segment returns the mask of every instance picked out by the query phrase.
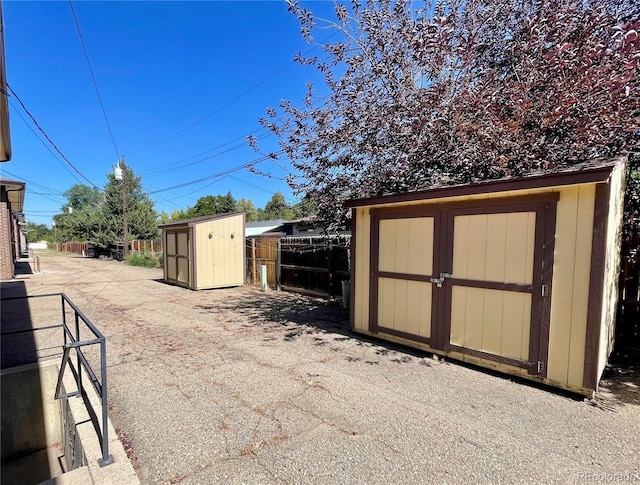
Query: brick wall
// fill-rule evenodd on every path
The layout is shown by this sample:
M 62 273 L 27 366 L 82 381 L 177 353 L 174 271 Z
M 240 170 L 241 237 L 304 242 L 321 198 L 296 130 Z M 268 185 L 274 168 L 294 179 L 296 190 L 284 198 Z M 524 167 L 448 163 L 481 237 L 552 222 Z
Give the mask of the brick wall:
M 0 279 L 4 280 L 13 278 L 14 267 L 12 246 L 11 225 L 11 215 L 8 202 L 2 201 L 0 204 Z

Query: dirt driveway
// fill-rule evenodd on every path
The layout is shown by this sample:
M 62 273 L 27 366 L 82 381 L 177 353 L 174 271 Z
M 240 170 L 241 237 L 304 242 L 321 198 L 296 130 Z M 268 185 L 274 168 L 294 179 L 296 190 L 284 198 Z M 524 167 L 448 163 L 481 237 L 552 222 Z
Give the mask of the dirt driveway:
M 591 402 L 442 360 L 435 360 L 429 355 L 352 334 L 348 328 L 348 314 L 336 304 L 283 292 L 262 293 L 250 287 L 195 292 L 161 283 L 162 271 L 131 267 L 119 262 L 45 253 L 41 255 L 42 274 L 31 274 L 25 282 L 29 295 L 64 291 L 107 336 L 111 419 L 130 449 L 142 483 L 201 484 L 230 483 L 547 483 L 640 482 L 640 380 L 637 370 L 621 372 L 605 383 L 597 399 Z

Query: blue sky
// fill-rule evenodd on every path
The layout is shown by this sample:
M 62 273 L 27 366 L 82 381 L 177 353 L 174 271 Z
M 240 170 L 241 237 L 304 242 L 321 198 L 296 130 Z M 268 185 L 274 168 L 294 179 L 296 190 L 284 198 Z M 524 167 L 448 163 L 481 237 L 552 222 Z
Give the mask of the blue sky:
M 302 41 L 296 19 L 288 12 L 285 1 L 183 2 L 107 2 L 77 1 L 73 3 L 116 146 L 110 138 L 68 1 L 38 2 L 5 0 L 3 4 L 7 81 L 65 156 L 94 184 L 102 188 L 119 155 L 124 155 L 148 192 L 161 191 L 151 195 L 158 211 L 171 211 L 193 205 L 199 196 L 232 193 L 235 198 L 250 198 L 261 208 L 275 191 L 282 191 L 291 203 L 296 199 L 282 179 L 288 173 L 268 160 L 257 167 L 274 175 L 273 179 L 242 170 L 225 177 L 170 190 L 163 189 L 206 177 L 261 157 L 245 143 L 249 132 L 259 137 L 267 133 L 257 122 L 268 106 L 277 106 L 283 97 L 298 105 L 305 93 L 306 81 L 321 81 L 314 69 L 292 62 L 295 54 L 313 48 Z M 59 156 L 52 155 L 31 130 L 42 137 L 14 98 L 10 97 L 10 117 L 13 158 L 0 166 L 3 177 L 27 182 L 25 209 L 28 221 L 49 224 L 65 201 L 61 194 L 75 183 L 87 183 Z M 329 16 L 333 6 L 328 2 L 305 2 L 308 9 Z M 264 152 L 278 150 L 274 135 L 260 141 Z

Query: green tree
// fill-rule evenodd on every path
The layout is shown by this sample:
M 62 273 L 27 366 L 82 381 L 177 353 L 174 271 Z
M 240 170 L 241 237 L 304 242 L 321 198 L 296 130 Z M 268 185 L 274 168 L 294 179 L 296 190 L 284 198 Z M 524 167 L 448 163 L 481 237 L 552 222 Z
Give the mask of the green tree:
M 311 191 L 313 192 L 308 193 L 298 202 L 293 205 L 292 208 L 295 218 L 303 218 L 317 215 L 318 211 L 318 203 L 316 197 L 315 191 Z
M 103 205 L 104 201 L 104 195 L 100 189 L 96 187 L 92 187 L 82 184 L 75 184 L 66 191 L 63 194 L 67 201 L 66 205 L 62 208 L 63 212 L 67 210 L 70 206 L 74 210 L 83 208 L 85 206 L 92 206 L 99 207 Z
M 189 213 L 190 217 L 198 217 L 218 214 L 234 212 L 236 207 L 236 202 L 230 191 L 225 195 L 215 195 L 217 196 L 210 195 L 199 198 L 193 208 L 187 210 Z
M 276 219 L 282 219 L 289 220 L 294 218 L 295 214 L 290 205 L 286 201 L 284 195 L 280 192 L 276 192 L 266 204 L 264 210 L 264 215 L 267 220 Z
M 53 242 L 53 230 L 45 224 L 38 224 L 31 222 L 27 222 L 27 231 L 26 238 L 28 242 L 36 242 L 44 240 L 49 242 Z
M 126 204 L 129 239 L 156 239 L 159 235 L 157 220 L 158 215 L 154 208 L 154 204 L 142 187 L 141 177 L 137 176 L 130 167 L 123 164 L 124 185 L 126 193 Z M 123 206 L 122 181 L 116 180 L 114 174 L 108 172 L 107 181 L 104 190 L 105 201 L 102 212 L 105 221 L 96 221 L 104 224 L 102 231 L 103 238 L 99 245 L 104 246 L 104 241 L 123 241 Z
M 251 222 L 258 221 L 258 211 L 255 206 L 252 200 L 243 198 L 236 201 L 235 210 L 233 211 L 241 212 L 245 212 L 246 216 L 246 221 Z

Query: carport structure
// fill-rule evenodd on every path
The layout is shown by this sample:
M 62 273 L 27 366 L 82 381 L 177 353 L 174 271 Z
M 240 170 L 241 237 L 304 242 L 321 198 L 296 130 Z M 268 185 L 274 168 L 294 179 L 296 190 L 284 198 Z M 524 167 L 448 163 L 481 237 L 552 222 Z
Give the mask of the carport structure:
M 373 335 L 591 396 L 596 389 L 613 345 L 626 160 L 625 156 L 613 159 L 597 159 L 564 169 L 527 176 L 349 201 L 352 210 L 351 326 L 357 332 Z

